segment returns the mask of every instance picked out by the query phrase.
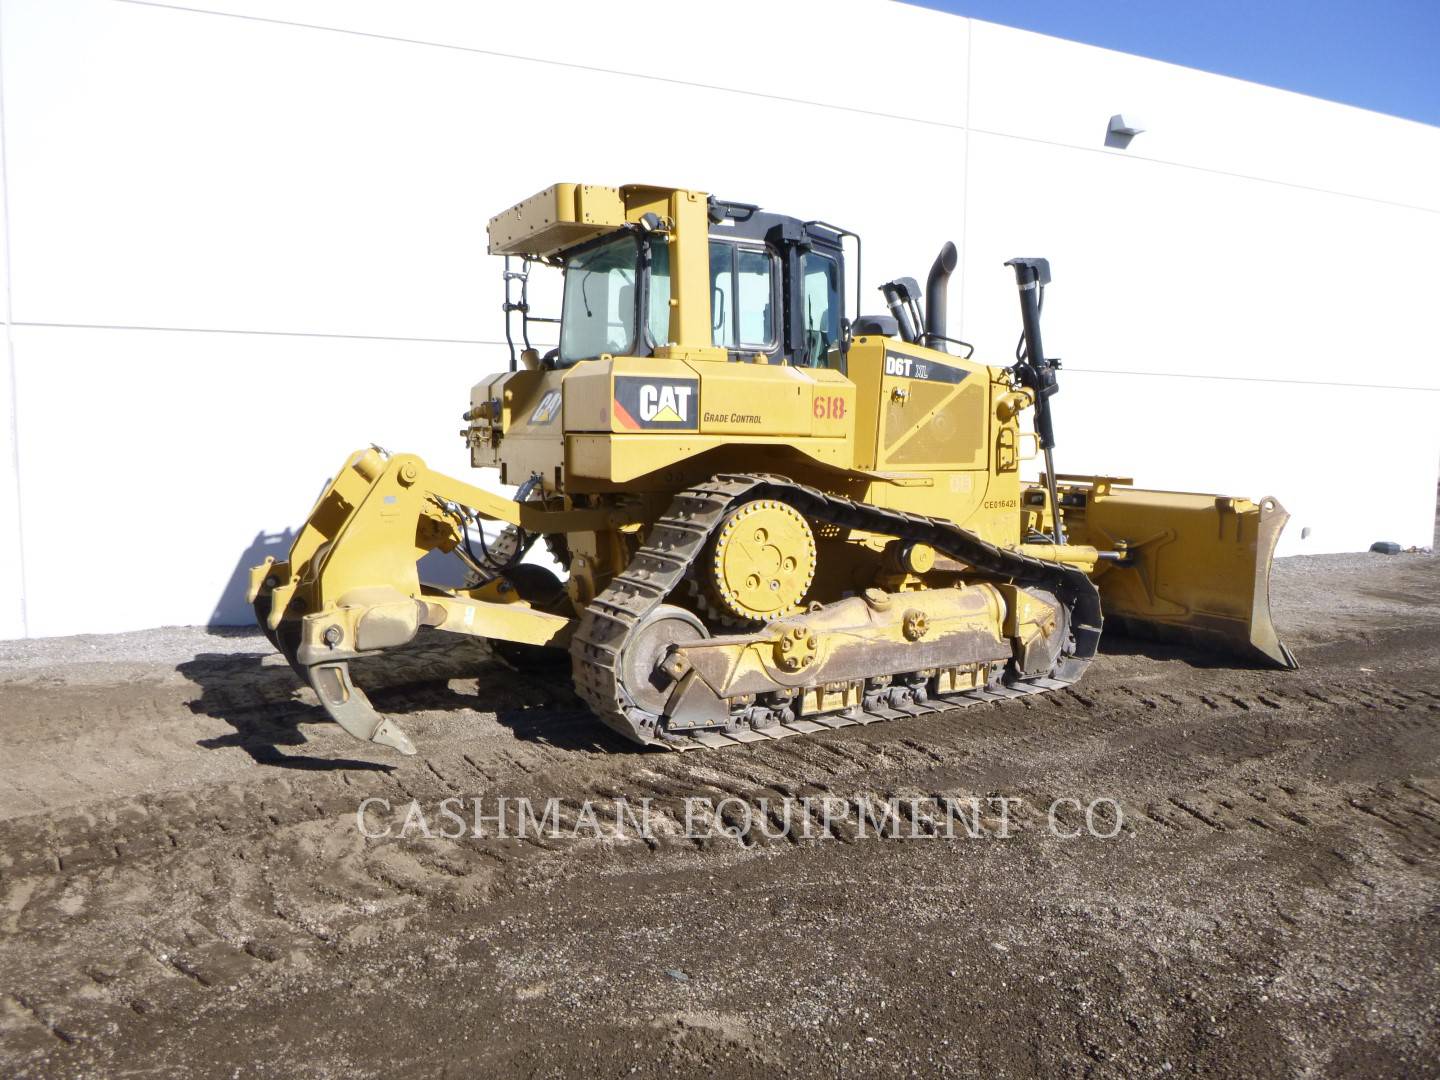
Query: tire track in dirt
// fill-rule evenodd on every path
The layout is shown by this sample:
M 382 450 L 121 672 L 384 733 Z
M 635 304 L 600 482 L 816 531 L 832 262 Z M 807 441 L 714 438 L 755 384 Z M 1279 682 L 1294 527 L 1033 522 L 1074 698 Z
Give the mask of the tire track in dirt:
M 1252 756 L 1255 747 L 1323 737 L 1303 727 L 1367 702 L 1389 699 L 1392 712 L 1371 718 L 1367 736 L 1372 740 L 1426 729 L 1440 710 L 1440 694 L 1382 684 L 1369 685 L 1364 692 L 1335 690 L 1321 677 L 1263 696 L 1230 695 L 1232 712 L 1212 706 L 1213 694 L 1201 689 L 1168 694 L 1183 704 L 1166 708 L 1125 684 L 986 704 L 940 714 L 830 732 L 719 753 L 677 756 L 662 763 L 652 754 L 578 749 L 560 741 L 520 742 L 493 748 L 484 760 L 471 750 L 446 744 L 414 762 L 403 759 L 374 772 L 303 770 L 281 777 L 254 768 L 220 785 L 197 785 L 189 791 L 99 801 L 79 809 L 0 821 L 0 881 L 44 870 L 66 871 L 204 840 L 215 834 L 323 818 L 354 809 L 362 791 L 386 798 L 427 800 L 549 776 L 559 796 L 588 791 L 594 782 L 615 783 L 636 769 L 659 769 L 682 783 L 703 772 L 739 776 L 755 766 L 777 761 L 776 774 L 813 782 L 871 773 L 979 775 L 1007 760 L 1033 767 L 1059 755 L 1074 757 L 1086 743 L 1125 733 L 1144 743 L 1149 753 L 1171 760 L 1196 754 Z M 1256 729 L 1249 718 L 1259 710 L 1294 727 L 1285 733 Z M 562 719 L 577 728 L 594 721 L 579 713 L 562 714 Z M 1195 719 L 1190 733 L 1190 712 L 1202 709 L 1211 715 Z M 1169 736 L 1176 725 L 1188 732 L 1182 741 Z
M 183 1008 L 209 993 L 291 967 L 336 961 L 420 912 L 463 911 L 531 876 L 576 874 L 601 844 L 480 839 L 434 847 L 402 839 L 368 842 L 344 821 L 365 794 L 433 806 L 449 794 L 494 791 L 562 800 L 562 822 L 573 823 L 583 799 L 652 799 L 662 828 L 654 843 L 625 845 L 625 859 L 733 851 L 734 841 L 682 839 L 684 798 L 737 799 L 746 806 L 809 794 L 839 799 L 854 811 L 863 800 L 982 797 L 1019 767 L 1031 774 L 1009 793 L 1026 800 L 1014 818 L 1016 829 L 1043 827 L 1046 789 L 1037 782 L 1064 769 L 1048 762 L 1060 742 L 1069 758 L 1121 738 L 1139 739 L 1168 780 L 1181 760 L 1208 761 L 1209 782 L 1201 786 L 1120 788 L 1124 830 L 1187 845 L 1239 833 L 1324 846 L 1330 830 L 1370 829 L 1406 861 L 1434 860 L 1440 841 L 1440 784 L 1426 778 L 1332 787 L 1245 782 L 1239 775 L 1280 746 L 1335 737 L 1334 725 L 1361 701 L 1318 680 L 1259 695 L 1227 694 L 1225 706 L 1208 689 L 1153 693 L 1103 684 L 1050 699 L 1017 701 L 707 756 L 613 755 L 519 742 L 483 758 L 451 746 L 388 774 L 305 773 L 88 806 L 80 811 L 0 823 L 6 917 L 0 947 L 9 985 L 0 1030 L 67 1046 Z M 1367 687 L 1365 698 L 1381 702 L 1347 738 L 1371 740 L 1433 724 L 1440 694 L 1388 685 Z M 48 941 L 73 960 L 68 968 L 18 949 L 21 939 Z M 1355 887 L 1341 860 L 1315 876 L 1320 888 Z M 1098 795 L 1129 773 L 1124 761 L 1086 783 Z M 832 823 L 831 835 L 857 841 L 853 823 Z M 805 842 L 792 835 L 754 840 L 765 847 Z M 192 913 L 187 890 L 197 890 L 208 915 Z M 902 835 L 918 826 L 911 814 L 893 826 Z
M 331 818 L 284 825 L 273 836 L 246 843 L 233 853 L 194 851 L 165 859 L 161 881 L 199 880 L 207 917 L 167 912 L 153 859 L 118 868 L 91 868 L 64 876 L 30 879 L 27 895 L 5 894 L 10 914 L 0 946 L 17 1011 L 67 1045 L 101 1036 L 115 1024 L 144 1023 L 150 1015 L 191 1007 L 195 998 L 283 968 L 341 958 L 416 912 L 458 912 L 485 901 L 515 876 L 539 868 L 542 873 L 578 873 L 600 844 L 551 840 L 542 845 L 483 839 L 434 846 L 398 839 L 372 843 Z M 1328 848 L 1327 828 L 1355 829 L 1357 818 L 1394 844 L 1399 857 L 1434 860 L 1440 838 L 1440 785 L 1422 780 L 1340 791 L 1217 783 L 1204 789 L 1150 793 L 1147 801 L 1122 800 L 1124 830 L 1161 835 L 1167 843 L 1202 843 L 1212 836 L 1248 831 Z M 70 970 L 10 961 L 6 940 L 21 931 L 31 940 L 77 936 L 84 943 Z M 622 858 L 666 857 L 678 851 L 721 854 L 736 845 L 722 838 L 696 842 L 679 838 L 681 820 L 672 813 L 656 845 L 629 844 Z M 683 788 L 689 794 L 754 801 L 786 792 L 783 786 L 719 775 Z M 966 797 L 968 792 L 829 786 L 828 793 L 854 808 L 864 799 Z M 1020 789 L 1013 793 L 1027 809 L 1011 814 L 1012 830 L 1037 830 L 1044 822 L 1045 791 Z M 904 813 L 873 839 L 909 843 L 916 819 Z M 1354 886 L 1341 861 L 1315 878 L 1324 887 Z M 679 778 L 636 786 L 633 797 L 674 792 Z M 141 925 L 128 942 L 111 934 L 113 918 Z M 91 907 L 109 913 L 96 925 L 74 924 Z M 857 841 L 854 824 L 847 819 L 838 830 L 839 839 Z M 797 839 L 761 837 L 754 842 L 766 846 L 794 844 Z M 1079 828 L 1080 820 L 1063 813 L 1058 820 L 1064 830 Z M 159 900 L 162 907 L 148 919 L 134 916 Z
M 26 770 L 0 777 L 42 810 L 0 822 L 0 1065 L 7 1069 L 186 1015 L 235 987 L 265 988 L 298 971 L 338 971 L 376 947 L 418 947 L 448 916 L 593 872 L 600 857 L 609 871 L 727 863 L 741 850 L 736 840 L 683 836 L 686 797 L 732 800 L 730 820 L 783 798 L 833 798 L 855 811 L 866 800 L 1019 797 L 1011 819 L 1022 844 L 1046 842 L 1048 801 L 1057 794 L 1117 798 L 1124 836 L 1192 858 L 1230 846 L 1307 853 L 1303 881 L 1342 904 L 1373 889 L 1374 859 L 1430 866 L 1440 853 L 1440 779 L 1434 736 L 1440 691 L 1434 670 L 1397 663 L 1359 682 L 1346 664 L 1291 675 L 1198 668 L 1130 656 L 1114 657 L 1069 691 L 706 754 L 654 755 L 632 752 L 599 729 L 566 690 L 491 663 L 476 652 L 433 643 L 360 674 L 382 709 L 409 716 L 424 733 L 421 760 L 382 759 L 323 724 L 299 733 L 319 715 L 288 669 L 254 656 L 203 656 L 183 666 L 180 680 L 74 685 L 30 681 L 15 745 Z M 562 828 L 577 823 L 584 800 L 652 799 L 658 831 L 651 841 L 469 839 L 441 844 L 401 838 L 368 841 L 354 828 L 355 807 L 368 795 L 433 807 L 453 794 L 557 798 Z M 141 790 L 157 773 L 193 771 L 210 754 L 196 743 L 208 738 L 288 769 L 248 766 L 159 792 Z M 120 767 L 115 798 L 76 798 L 73 762 L 101 745 Z M 1296 782 L 1275 764 L 1341 758 L 1349 771 L 1338 780 Z M 818 842 L 785 833 L 773 808 L 752 845 L 776 854 Z M 812 835 L 860 843 L 854 821 L 825 822 L 813 810 L 806 821 Z M 928 827 L 901 802 L 888 844 Z M 1408 774 L 1396 776 L 1393 760 L 1366 765 L 1375 748 L 1407 761 Z M 1067 807 L 1056 818 L 1068 830 L 1084 822 Z M 1366 859 L 1355 856 L 1359 841 L 1379 841 Z

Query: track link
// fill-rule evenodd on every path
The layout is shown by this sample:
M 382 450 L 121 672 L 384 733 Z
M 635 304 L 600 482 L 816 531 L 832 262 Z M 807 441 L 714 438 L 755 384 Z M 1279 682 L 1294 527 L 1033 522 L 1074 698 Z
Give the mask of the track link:
M 1097 650 L 1102 623 L 1098 591 L 1088 577 L 1076 567 L 1035 558 L 990 543 L 949 521 L 852 501 L 769 474 L 722 474 L 679 493 L 626 567 L 585 609 L 571 643 L 576 691 L 606 725 L 636 742 L 677 750 L 724 747 L 931 712 L 1063 688 L 1078 681 Z M 1071 638 L 1052 669 L 1044 675 L 1004 679 L 983 689 L 791 721 L 759 728 L 734 723 L 723 732 L 713 730 L 681 735 L 665 732 L 661 718 L 637 706 L 620 680 L 620 659 L 628 639 L 645 618 L 677 588 L 728 511 L 743 502 L 762 498 L 783 502 L 814 521 L 925 544 L 987 578 L 1049 589 L 1070 611 Z

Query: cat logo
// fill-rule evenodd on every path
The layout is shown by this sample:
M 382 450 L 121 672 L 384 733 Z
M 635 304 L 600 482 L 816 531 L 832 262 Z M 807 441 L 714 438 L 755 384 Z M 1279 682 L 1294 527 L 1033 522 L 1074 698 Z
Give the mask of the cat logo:
M 651 378 L 617 375 L 615 379 L 613 410 L 617 427 L 626 430 L 658 429 L 693 430 L 697 428 L 698 379 Z
M 546 393 L 530 417 L 530 423 L 535 425 L 550 424 L 559 413 L 562 402 L 562 395 L 560 390 L 554 389 Z
M 687 418 L 691 388 L 685 387 L 646 384 L 640 387 L 640 420 L 647 422 L 663 422 L 684 423 Z

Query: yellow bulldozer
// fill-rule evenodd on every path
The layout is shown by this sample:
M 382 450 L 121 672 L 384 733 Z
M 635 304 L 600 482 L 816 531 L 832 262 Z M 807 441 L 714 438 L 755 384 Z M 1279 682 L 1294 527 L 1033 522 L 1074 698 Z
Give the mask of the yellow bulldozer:
M 413 754 L 412 740 L 351 681 L 350 660 L 407 645 L 425 628 L 480 637 L 520 664 L 568 656 L 575 689 L 602 722 L 636 744 L 674 749 L 731 746 L 1056 690 L 1077 682 L 1095 655 L 1103 627 L 1180 640 L 1287 668 L 1296 663 L 1271 624 L 1267 584 L 1274 547 L 1288 515 L 1276 500 L 1135 489 L 1126 478 L 1055 473 L 1052 405 L 1058 364 L 1042 350 L 1039 315 L 1051 271 L 1045 259 L 1013 259 L 1023 330 L 1013 363 L 987 366 L 948 330 L 945 296 L 957 249 L 946 243 L 921 287 L 904 277 L 881 286 L 886 314 L 861 315 L 860 236 L 824 221 L 796 219 L 688 189 L 555 184 L 490 220 L 489 252 L 503 257 L 509 368 L 473 386 L 462 432 L 474 467 L 494 469 L 510 497 L 432 471 L 416 456 L 371 448 L 352 453 L 317 502 L 285 560 L 253 568 L 249 592 L 261 626 L 338 724 L 355 736 Z M 564 273 L 557 348 L 532 348 L 528 275 L 538 266 Z M 432 550 L 458 556 L 469 572 L 462 588 L 422 582 L 417 563 Z M 524 557 L 538 539 L 567 575 Z M 1044 460 L 1038 482 L 1021 481 L 1022 461 Z M 846 312 L 849 265 L 855 265 L 855 310 Z

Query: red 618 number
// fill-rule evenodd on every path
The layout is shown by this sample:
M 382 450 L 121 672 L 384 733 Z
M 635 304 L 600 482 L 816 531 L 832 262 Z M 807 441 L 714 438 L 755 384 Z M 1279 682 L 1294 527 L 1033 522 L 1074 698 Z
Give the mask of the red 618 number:
M 813 402 L 813 416 L 818 419 L 831 419 L 838 420 L 845 418 L 845 400 L 843 396 L 823 396 L 817 395 Z

